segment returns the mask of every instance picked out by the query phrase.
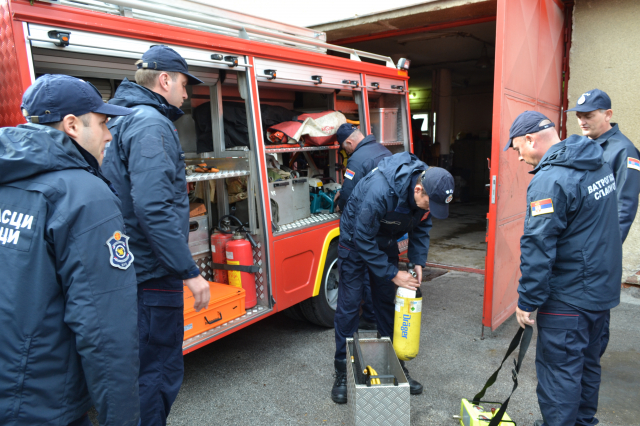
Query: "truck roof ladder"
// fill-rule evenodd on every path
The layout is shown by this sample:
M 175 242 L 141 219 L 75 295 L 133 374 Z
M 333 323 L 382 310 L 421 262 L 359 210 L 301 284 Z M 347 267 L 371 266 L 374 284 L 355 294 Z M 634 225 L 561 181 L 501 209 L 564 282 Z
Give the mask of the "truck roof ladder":
M 224 9 L 207 4 L 206 0 L 156 0 L 152 2 L 147 0 L 109 0 L 104 2 L 96 0 L 36 0 L 38 1 L 102 12 L 181 27 L 280 45 L 323 53 L 329 50 L 348 54 L 351 60 L 361 61 L 360 57 L 382 62 L 388 67 L 395 68 L 393 61 L 390 57 L 326 43 L 326 33 L 302 27 L 295 26 Z

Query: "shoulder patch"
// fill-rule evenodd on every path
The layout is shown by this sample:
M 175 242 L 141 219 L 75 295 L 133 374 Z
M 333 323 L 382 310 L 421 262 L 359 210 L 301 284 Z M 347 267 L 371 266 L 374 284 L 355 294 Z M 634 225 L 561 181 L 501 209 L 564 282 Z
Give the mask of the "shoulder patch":
M 351 180 L 354 178 L 355 174 L 355 172 L 347 168 L 345 172 L 345 173 L 344 177 Z
M 640 160 L 637 159 L 632 157 L 628 157 L 627 166 L 629 168 L 634 169 L 640 171 Z
M 534 216 L 542 215 L 552 213 L 554 212 L 553 203 L 551 197 L 546 199 L 538 200 L 531 203 L 531 215 Z
M 128 246 L 128 242 L 129 238 L 120 231 L 116 231 L 107 241 L 106 243 L 109 248 L 110 254 L 110 263 L 113 267 L 124 270 L 128 269 L 133 262 L 134 257 Z

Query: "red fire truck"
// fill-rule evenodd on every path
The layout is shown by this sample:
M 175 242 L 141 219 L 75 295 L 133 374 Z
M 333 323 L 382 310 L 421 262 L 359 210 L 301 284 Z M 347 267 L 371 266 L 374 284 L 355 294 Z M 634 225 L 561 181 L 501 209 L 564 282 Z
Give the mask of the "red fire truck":
M 390 58 L 325 43 L 324 33 L 215 8 L 199 0 L 109 0 L 105 2 L 90 0 L 0 0 L 1 36 L 0 126 L 14 126 L 25 122 L 20 111 L 21 96 L 40 74 L 62 73 L 88 80 L 98 88 L 107 101 L 124 78 L 133 79 L 135 63 L 152 44 L 166 44 L 186 58 L 191 72 L 206 83 L 190 89 L 189 100 L 182 106 L 186 114 L 176 124 L 188 164 L 194 171 L 186 179 L 195 185 L 207 214 L 191 218 L 190 247 L 204 277 L 212 280 L 219 262 L 213 263 L 209 236 L 222 217 L 231 214 L 239 218 L 255 242 L 249 273 L 255 281 L 257 303 L 252 307 L 232 306 L 239 298 L 221 293 L 219 302 L 213 300 L 207 311 L 195 317 L 190 303 L 185 303 L 185 354 L 282 310 L 331 328 L 337 299 L 337 238 L 339 234 L 339 214 L 324 210 L 310 212 L 308 179 L 289 179 L 270 183 L 269 164 L 278 163 L 298 170 L 300 178 L 311 177 L 327 182 L 340 182 L 342 160 L 336 144 L 320 146 L 295 144 L 275 145 L 267 142 L 264 116 L 272 106 L 303 113 L 338 110 L 368 133 L 376 133 L 379 141 L 395 152 L 411 150 L 406 70 L 397 68 Z M 308 214 L 284 219 L 293 208 L 292 193 L 303 194 Z M 219 171 L 203 173 L 194 168 L 202 164 Z
M 336 239 L 339 233 L 339 215 L 321 210 L 291 219 L 293 194 L 312 194 L 298 179 L 270 182 L 273 163 L 299 169 L 301 178 L 340 182 L 342 160 L 337 146 L 275 145 L 268 142 L 266 116 L 273 116 L 273 107 L 303 113 L 338 110 L 395 152 L 413 149 L 409 123 L 408 78 L 406 70 L 398 69 L 389 58 L 327 43 L 324 33 L 212 7 L 203 0 L 106 0 L 0 0 L 0 126 L 14 126 L 24 122 L 20 109 L 22 93 L 43 73 L 65 73 L 91 81 L 108 101 L 123 78 L 133 79 L 135 62 L 152 44 L 166 44 L 177 50 L 205 85 L 195 86 L 183 108 L 187 114 L 176 124 L 189 166 L 201 164 L 220 170 L 215 173 L 195 173 L 188 175 L 207 214 L 193 218 L 189 244 L 206 279 L 221 272 L 219 261 L 213 262 L 209 236 L 212 232 L 213 247 L 220 236 L 213 230 L 220 219 L 229 214 L 239 217 L 257 245 L 246 256 L 254 265 L 239 265 L 232 274 L 255 278 L 256 305 L 231 320 L 224 309 L 234 310 L 238 296 L 229 295 L 226 307 L 213 303 L 197 324 L 190 322 L 196 313 L 185 311 L 185 354 L 279 311 L 331 328 L 337 297 Z M 570 45 L 571 11 L 559 0 L 497 0 L 495 14 L 472 22 L 496 21 L 496 40 L 489 181 L 485 269 L 475 271 L 485 274 L 482 327 L 496 328 L 515 311 L 519 273 L 519 242 L 525 214 L 525 193 L 530 177 L 527 166 L 516 161 L 513 152 L 502 152 L 512 120 L 521 112 L 531 108 L 545 113 L 566 133 L 562 111 L 567 106 L 568 56 Z

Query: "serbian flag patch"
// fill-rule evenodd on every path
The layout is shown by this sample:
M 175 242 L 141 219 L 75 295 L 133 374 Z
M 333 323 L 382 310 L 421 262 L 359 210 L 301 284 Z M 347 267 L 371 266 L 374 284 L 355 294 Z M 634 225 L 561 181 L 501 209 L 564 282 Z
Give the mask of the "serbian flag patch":
M 531 215 L 534 216 L 542 215 L 554 212 L 552 200 L 550 197 L 546 199 L 539 200 L 537 201 L 531 202 Z
M 344 177 L 348 179 L 352 180 L 355 175 L 355 172 L 350 170 L 351 169 L 346 169 Z
M 627 167 L 633 169 L 640 171 L 640 160 L 637 159 L 632 157 L 628 157 L 628 160 Z

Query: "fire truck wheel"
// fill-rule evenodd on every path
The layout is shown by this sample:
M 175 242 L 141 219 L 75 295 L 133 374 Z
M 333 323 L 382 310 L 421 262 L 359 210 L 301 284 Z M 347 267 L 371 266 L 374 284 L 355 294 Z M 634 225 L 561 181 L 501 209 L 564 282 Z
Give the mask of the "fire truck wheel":
M 294 320 L 307 322 L 307 320 L 304 314 L 300 305 L 301 304 L 296 304 L 284 310 L 283 313 L 288 317 Z
M 315 324 L 326 327 L 333 328 L 335 312 L 337 305 L 339 276 L 337 262 L 338 258 L 337 241 L 335 241 L 329 246 L 325 263 L 319 294 L 300 303 L 303 312 L 307 320 Z

